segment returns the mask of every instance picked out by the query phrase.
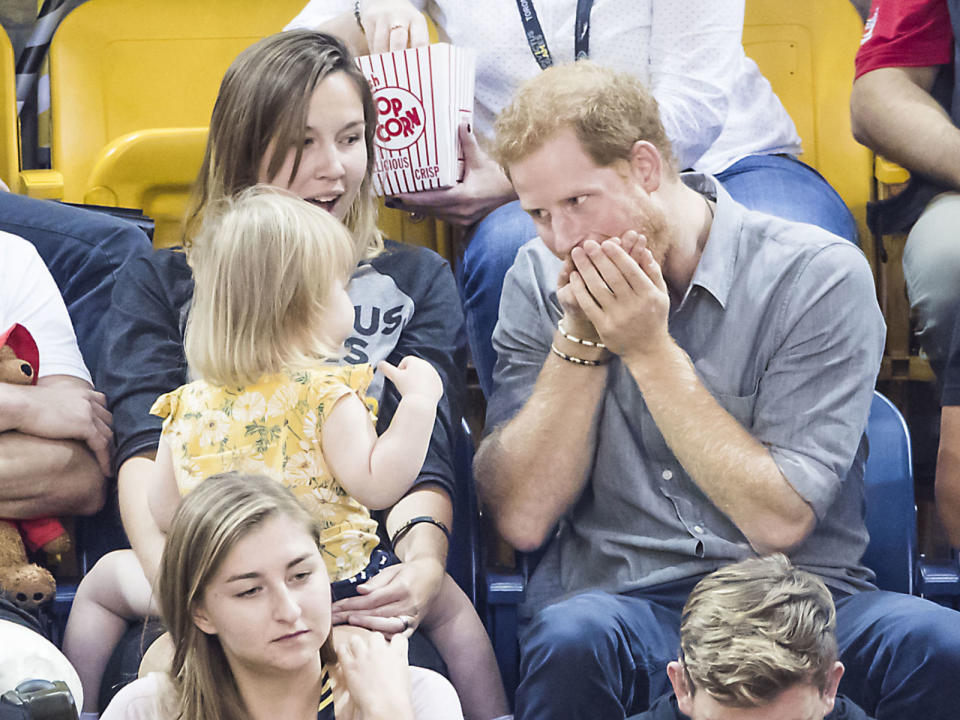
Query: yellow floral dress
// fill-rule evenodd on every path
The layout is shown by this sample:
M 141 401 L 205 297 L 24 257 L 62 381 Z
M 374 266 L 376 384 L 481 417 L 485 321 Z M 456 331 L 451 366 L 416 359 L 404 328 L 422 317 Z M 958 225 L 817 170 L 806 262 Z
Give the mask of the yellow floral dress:
M 376 411 L 376 401 L 363 396 L 374 374 L 370 364 L 346 366 L 325 365 L 267 376 L 247 387 L 221 387 L 198 380 L 159 397 L 150 412 L 164 418 L 162 434 L 172 451 L 175 479 L 182 495 L 186 495 L 208 476 L 231 470 L 264 474 L 287 486 L 322 527 L 321 544 L 331 582 L 352 577 L 364 569 L 379 542 L 376 524 L 367 508 L 349 496 L 328 470 L 320 445 L 323 423 L 339 399 L 353 391 L 371 408 L 371 422 Z

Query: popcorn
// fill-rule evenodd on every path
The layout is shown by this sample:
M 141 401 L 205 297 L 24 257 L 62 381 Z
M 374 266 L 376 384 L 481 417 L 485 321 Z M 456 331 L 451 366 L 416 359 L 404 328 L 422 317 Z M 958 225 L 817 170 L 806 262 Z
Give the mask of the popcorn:
M 379 195 L 413 192 L 454 186 L 463 176 L 464 160 L 458 134 L 458 126 L 472 123 L 475 67 L 474 50 L 441 44 L 356 58 L 357 63 L 370 85 L 378 113 L 378 124 L 375 135 L 376 156 L 373 175 L 375 192 Z

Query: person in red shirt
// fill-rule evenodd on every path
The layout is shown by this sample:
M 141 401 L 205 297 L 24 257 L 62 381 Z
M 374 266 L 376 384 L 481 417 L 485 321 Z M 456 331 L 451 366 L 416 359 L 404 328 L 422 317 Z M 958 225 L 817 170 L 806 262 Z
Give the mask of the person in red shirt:
M 862 143 L 911 171 L 912 179 L 908 188 L 891 202 L 878 206 L 872 220 L 878 220 L 885 231 L 910 231 L 902 260 L 911 308 L 917 320 L 921 344 L 942 382 L 945 368 L 957 366 L 958 342 L 950 346 L 960 295 L 960 194 L 960 86 L 955 79 L 958 30 L 960 26 L 960 0 L 874 0 L 856 61 L 856 77 L 851 98 L 852 123 L 855 136 Z M 960 547 L 960 469 L 954 459 L 960 447 L 960 398 L 944 391 L 939 458 L 936 481 L 939 510 L 954 545 Z

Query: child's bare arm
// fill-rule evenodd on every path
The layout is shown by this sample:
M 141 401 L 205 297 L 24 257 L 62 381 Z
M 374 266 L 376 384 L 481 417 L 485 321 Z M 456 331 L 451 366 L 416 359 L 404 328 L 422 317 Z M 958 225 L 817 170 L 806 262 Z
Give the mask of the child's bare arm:
M 148 500 L 152 514 L 159 530 L 165 535 L 168 531 L 174 514 L 181 502 L 182 498 L 176 482 L 171 449 L 166 440 L 161 438 L 155 463 L 155 474 L 150 482 Z
M 473 718 L 496 718 L 509 715 L 509 706 L 494 652 L 486 631 L 469 599 L 449 575 L 444 575 L 442 587 L 420 626 L 439 651 L 448 669 L 448 673 L 463 706 L 464 716 L 469 720 Z
M 344 396 L 335 406 L 323 426 L 322 447 L 330 471 L 352 497 L 372 509 L 383 509 L 391 506 L 408 491 L 419 472 L 425 458 L 433 428 L 438 401 L 443 391 L 439 376 L 430 364 L 419 358 L 408 356 L 396 367 L 384 362 L 379 365 L 386 377 L 396 385 L 401 395 L 401 400 L 387 430 L 378 437 L 362 403 L 355 395 Z
M 141 535 L 141 540 L 133 546 L 146 576 L 152 584 L 156 579 L 168 529 L 174 513 L 181 500 L 174 474 L 170 447 L 165 440 L 161 439 L 151 473 L 148 477 L 146 490 L 148 504 L 152 521 Z

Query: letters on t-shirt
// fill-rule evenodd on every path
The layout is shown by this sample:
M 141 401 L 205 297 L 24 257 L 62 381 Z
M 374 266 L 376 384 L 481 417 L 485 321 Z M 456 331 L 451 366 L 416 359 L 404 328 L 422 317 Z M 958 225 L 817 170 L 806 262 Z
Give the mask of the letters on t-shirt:
M 347 353 L 343 358 L 345 362 L 352 364 L 370 363 L 375 368 L 379 362 L 388 358 L 396 348 L 404 328 L 413 316 L 415 308 L 413 300 L 399 289 L 392 277 L 382 274 L 369 265 L 362 265 L 353 276 L 347 289 L 355 307 L 354 332 L 345 342 Z M 368 392 L 374 398 L 381 401 L 384 381 L 381 373 L 376 372 Z
M 349 353 L 343 358 L 347 362 L 352 364 L 371 363 L 370 356 L 364 351 L 370 343 L 369 338 L 376 335 L 392 335 L 398 332 L 403 323 L 403 306 L 396 306 L 381 312 L 381 307 L 356 305 L 355 314 L 354 331 L 362 337 L 351 336 L 344 342 Z M 393 341 L 388 344 L 392 349 L 397 343 Z

